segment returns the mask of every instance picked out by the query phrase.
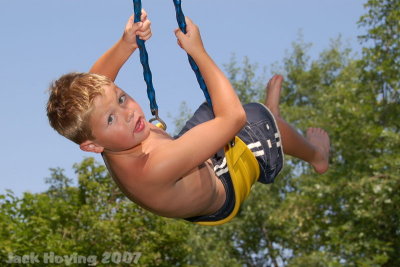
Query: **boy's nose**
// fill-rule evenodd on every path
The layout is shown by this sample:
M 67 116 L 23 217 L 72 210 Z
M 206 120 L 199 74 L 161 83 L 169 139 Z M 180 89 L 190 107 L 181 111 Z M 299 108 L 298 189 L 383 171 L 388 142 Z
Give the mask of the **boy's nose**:
M 131 121 L 134 116 L 134 111 L 132 110 L 127 110 L 126 115 L 126 121 L 129 122 Z

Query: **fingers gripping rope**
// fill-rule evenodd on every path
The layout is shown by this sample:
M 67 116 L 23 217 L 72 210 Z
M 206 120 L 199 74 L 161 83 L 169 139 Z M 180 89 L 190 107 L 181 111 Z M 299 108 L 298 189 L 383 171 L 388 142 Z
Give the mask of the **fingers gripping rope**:
M 159 121 L 164 129 L 166 129 L 166 125 L 163 120 L 160 119 L 158 115 L 158 107 L 156 101 L 155 95 L 155 91 L 152 82 L 152 74 L 149 65 L 148 55 L 145 44 L 145 41 L 136 36 L 136 40 L 139 48 L 140 54 L 140 60 L 143 67 L 143 71 L 144 79 L 146 83 L 147 87 L 147 93 L 150 103 L 151 114 L 155 117 L 149 121 Z M 208 90 L 204 80 L 197 65 L 193 59 L 189 54 L 188 59 L 191 67 L 195 74 L 200 87 L 203 92 L 206 99 L 209 105 L 212 106 L 212 102 L 208 92 Z M 185 17 L 182 10 L 181 5 L 181 0 L 173 0 L 175 7 L 176 13 L 176 17 L 179 27 L 182 32 L 186 34 L 186 24 Z M 133 0 L 134 10 L 135 15 L 134 22 L 136 23 L 140 21 L 142 7 L 141 0 Z
M 188 59 L 191 67 L 195 74 L 200 87 L 203 92 L 206 99 L 209 105 L 212 106 L 211 98 L 210 98 L 207 87 L 203 78 L 197 65 L 193 59 L 190 55 L 188 55 Z M 182 10 L 181 5 L 181 0 L 173 0 L 175 6 L 177 22 L 181 31 L 186 34 L 186 24 L 185 17 Z
M 152 115 L 155 117 L 149 121 L 159 121 L 163 127 L 164 131 L 166 129 L 166 125 L 164 121 L 159 118 L 158 113 L 158 107 L 155 96 L 155 92 L 152 81 L 152 74 L 149 65 L 148 55 L 145 44 L 145 41 L 136 36 L 136 40 L 139 48 L 140 54 L 140 60 L 143 67 L 143 74 L 147 87 L 147 92 L 148 98 L 150 102 L 150 107 Z M 141 0 L 133 0 L 134 10 L 134 22 L 136 23 L 140 21 L 141 15 L 142 6 L 141 4 Z

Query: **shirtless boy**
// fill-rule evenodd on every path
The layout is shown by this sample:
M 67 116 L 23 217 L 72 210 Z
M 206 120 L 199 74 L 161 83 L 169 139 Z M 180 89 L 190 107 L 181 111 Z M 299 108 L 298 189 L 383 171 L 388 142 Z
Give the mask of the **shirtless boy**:
M 271 183 L 282 167 L 283 157 L 282 151 L 310 163 L 319 174 L 328 170 L 329 138 L 324 130 L 317 128 L 308 129 L 306 139 L 297 133 L 279 114 L 279 100 L 282 77 L 278 75 L 273 77 L 267 85 L 267 96 L 265 104 L 253 104 L 253 109 L 258 113 L 254 116 L 244 109 L 229 81 L 213 61 L 204 48 L 199 28 L 187 17 L 187 34 L 182 33 L 179 29 L 175 30 L 178 43 L 196 62 L 207 85 L 213 104 L 213 116 L 205 120 L 193 118 L 178 137 L 173 138 L 161 129 L 148 122 L 139 104 L 113 82 L 119 70 L 137 47 L 135 35 L 147 41 L 151 36 L 150 23 L 144 11 L 140 23 L 134 23 L 132 16 L 126 26 L 123 37 L 96 62 L 89 73 L 72 73 L 64 75 L 52 84 L 47 109 L 50 125 L 62 135 L 78 144 L 82 150 L 102 154 L 109 171 L 121 190 L 134 202 L 158 215 L 177 218 L 204 218 L 218 214 L 215 220 L 219 220 L 228 204 L 228 191 L 226 183 L 217 174 L 215 156 L 236 135 L 240 135 L 246 127 L 250 127 L 250 117 L 268 116 L 267 128 L 275 135 L 275 140 L 270 141 L 260 140 L 265 149 L 260 154 L 273 153 L 277 155 L 266 155 L 265 162 L 260 164 L 268 165 L 270 161 L 277 162 L 272 168 L 273 172 L 268 171 L 269 166 L 260 166 L 262 176 L 269 172 L 268 177 L 259 177 L 260 182 Z M 203 104 L 199 110 L 200 117 L 211 110 Z

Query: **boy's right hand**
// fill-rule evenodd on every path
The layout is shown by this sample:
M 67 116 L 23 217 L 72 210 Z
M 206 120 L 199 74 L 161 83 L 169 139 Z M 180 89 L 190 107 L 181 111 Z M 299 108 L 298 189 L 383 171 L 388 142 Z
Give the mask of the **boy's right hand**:
M 135 49 L 139 47 L 138 46 L 136 40 L 136 36 L 139 36 L 139 38 L 146 41 L 147 40 L 152 36 L 151 27 L 151 21 L 147 18 L 147 14 L 145 10 L 143 9 L 142 8 L 141 17 L 141 21 L 136 23 L 134 23 L 134 15 L 131 16 L 128 21 L 125 27 L 124 33 L 122 37 L 122 40 Z
M 185 50 L 188 54 L 192 56 L 192 57 L 198 53 L 206 52 L 203 44 L 198 26 L 194 24 L 190 18 L 186 17 L 185 16 L 187 26 L 186 29 L 187 33 L 185 35 L 179 28 L 175 30 L 175 34 L 178 40 L 178 43 L 181 48 Z

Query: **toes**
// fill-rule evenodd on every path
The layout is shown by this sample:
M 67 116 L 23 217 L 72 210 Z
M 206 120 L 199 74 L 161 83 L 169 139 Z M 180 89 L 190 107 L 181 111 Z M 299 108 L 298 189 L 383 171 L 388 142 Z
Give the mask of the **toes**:
M 271 85 L 275 87 L 279 87 L 280 88 L 282 84 L 283 80 L 283 76 L 279 75 L 274 75 L 271 80 L 271 82 L 272 80 Z
M 272 87 L 277 87 L 281 88 L 283 80 L 283 76 L 278 74 L 274 75 L 268 82 L 266 88 L 268 89 Z
M 272 77 L 268 82 L 266 86 L 267 91 L 270 87 L 271 85 Z
M 319 134 L 324 135 L 322 136 L 327 136 L 327 132 L 323 129 L 321 128 L 317 128 Z
M 274 77 L 278 84 L 279 83 L 281 85 L 283 81 L 283 76 L 278 74 L 276 75 L 274 75 Z

